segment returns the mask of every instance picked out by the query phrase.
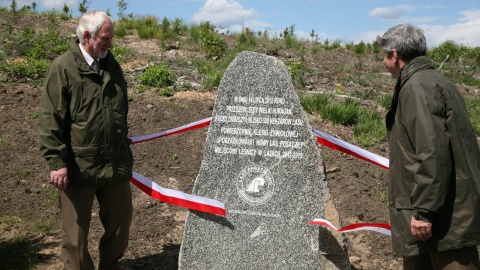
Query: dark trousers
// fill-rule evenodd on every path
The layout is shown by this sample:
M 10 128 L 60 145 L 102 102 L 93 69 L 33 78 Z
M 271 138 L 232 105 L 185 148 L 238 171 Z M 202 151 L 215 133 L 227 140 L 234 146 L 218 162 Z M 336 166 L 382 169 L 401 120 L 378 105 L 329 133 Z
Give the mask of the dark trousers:
M 406 270 L 480 270 L 479 256 L 478 251 L 476 246 L 473 247 L 469 247 L 441 252 L 430 253 L 422 255 L 403 258 L 403 269 Z
M 62 220 L 62 237 L 61 256 L 66 270 L 94 270 L 95 268 L 92 258 L 88 250 L 88 236 L 94 199 L 96 197 L 100 208 L 99 217 L 104 229 L 104 233 L 100 239 L 99 248 L 99 270 L 115 270 L 120 269 L 118 262 L 122 257 L 128 245 L 129 233 L 133 210 L 131 189 L 130 182 L 100 187 L 77 187 L 70 185 L 63 191 L 59 192 L 59 197 Z

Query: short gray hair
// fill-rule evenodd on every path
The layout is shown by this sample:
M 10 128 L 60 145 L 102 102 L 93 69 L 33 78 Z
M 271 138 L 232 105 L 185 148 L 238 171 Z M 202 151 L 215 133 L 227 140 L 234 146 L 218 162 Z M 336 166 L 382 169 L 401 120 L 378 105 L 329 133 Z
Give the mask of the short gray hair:
M 419 28 L 409 24 L 401 24 L 393 27 L 389 29 L 385 32 L 383 36 L 378 36 L 377 41 L 379 45 L 387 56 L 391 57 L 392 53 L 392 49 L 395 49 L 401 59 L 408 62 L 416 57 L 426 55 L 427 48 L 425 36 L 423 30 Z
M 107 19 L 113 23 L 112 18 L 102 11 L 93 10 L 86 13 L 82 15 L 79 21 L 76 32 L 80 42 L 84 42 L 85 40 L 83 35 L 85 31 L 89 31 L 89 33 L 93 36 L 91 37 L 95 37 L 101 27 Z

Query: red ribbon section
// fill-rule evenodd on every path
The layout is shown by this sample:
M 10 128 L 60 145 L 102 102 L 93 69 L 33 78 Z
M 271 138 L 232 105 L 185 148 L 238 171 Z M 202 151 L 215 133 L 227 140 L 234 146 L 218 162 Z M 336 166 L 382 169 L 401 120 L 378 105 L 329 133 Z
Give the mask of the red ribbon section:
M 332 224 L 327 220 L 323 219 L 315 219 L 311 221 L 310 220 L 309 224 L 319 225 L 330 228 L 338 232 L 342 233 L 363 230 L 369 230 L 377 232 L 391 236 L 391 228 L 390 224 L 380 223 L 358 223 L 349 225 L 340 229 L 338 229 Z
M 312 129 L 317 137 L 319 144 L 323 145 L 335 150 L 349 154 L 356 157 L 372 163 L 387 169 L 389 168 L 389 160 L 385 158 L 370 152 L 348 143 L 331 136 L 320 131 L 315 129 Z
M 209 125 L 211 121 L 211 117 L 205 119 L 176 128 L 162 132 L 148 135 L 132 137 L 131 140 L 132 140 L 132 144 L 134 144 L 151 140 L 159 138 L 166 136 L 180 133 L 200 128 L 202 128 Z
M 148 195 L 160 201 L 171 204 L 183 207 L 190 209 L 218 215 L 222 216 L 226 216 L 226 212 L 225 208 L 224 203 L 215 200 L 194 195 L 188 194 L 175 190 L 164 188 L 161 187 L 149 179 L 142 175 L 134 172 L 132 177 L 131 182 L 139 188 Z

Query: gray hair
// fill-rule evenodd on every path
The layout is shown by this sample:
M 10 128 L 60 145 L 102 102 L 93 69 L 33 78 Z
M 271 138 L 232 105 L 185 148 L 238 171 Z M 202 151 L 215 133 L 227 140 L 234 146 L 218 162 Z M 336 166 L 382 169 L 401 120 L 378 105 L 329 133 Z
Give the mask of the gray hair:
M 390 57 L 392 56 L 392 49 L 396 50 L 400 58 L 405 61 L 408 62 L 416 57 L 426 55 L 427 48 L 425 36 L 423 30 L 417 27 L 413 26 L 409 24 L 401 24 L 393 27 L 389 29 L 385 32 L 383 36 L 378 36 L 377 41 L 379 45 L 387 56 Z
M 102 11 L 93 10 L 86 13 L 82 15 L 79 21 L 76 32 L 79 39 L 82 44 L 85 40 L 83 35 L 85 31 L 89 31 L 93 38 L 95 37 L 101 27 L 107 19 L 113 23 L 112 18 Z

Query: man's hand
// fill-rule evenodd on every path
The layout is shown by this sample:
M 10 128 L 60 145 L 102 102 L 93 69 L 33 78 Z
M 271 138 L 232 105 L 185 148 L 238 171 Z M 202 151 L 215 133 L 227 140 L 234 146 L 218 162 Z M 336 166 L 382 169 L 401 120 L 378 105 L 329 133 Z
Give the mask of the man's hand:
M 418 241 L 425 241 L 429 240 L 432 236 L 432 225 L 431 223 L 417 220 L 412 216 L 411 221 L 411 232 L 414 238 Z
M 58 170 L 50 172 L 50 183 L 60 190 L 64 190 L 67 186 L 68 181 L 67 168 L 65 167 Z

